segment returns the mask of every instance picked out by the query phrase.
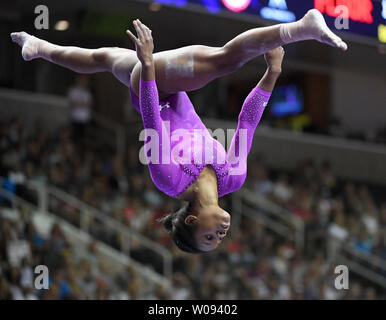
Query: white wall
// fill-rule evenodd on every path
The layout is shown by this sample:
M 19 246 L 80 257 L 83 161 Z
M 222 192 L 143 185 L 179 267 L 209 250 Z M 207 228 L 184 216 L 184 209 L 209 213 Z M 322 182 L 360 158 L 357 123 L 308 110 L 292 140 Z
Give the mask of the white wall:
M 67 98 L 58 96 L 43 94 L 38 94 L 24 91 L 0 88 L 0 119 L 4 120 L 9 119 L 12 117 L 20 117 L 24 122 L 28 129 L 33 128 L 37 121 L 41 121 L 41 124 L 48 130 L 55 131 L 62 126 L 68 124 L 70 120 L 70 107 Z
M 331 91 L 331 108 L 332 114 L 341 119 L 345 127 L 357 130 L 365 130 L 367 131 L 377 129 L 381 127 L 386 127 L 386 61 L 383 67 L 384 71 L 383 76 L 378 78 L 373 75 L 356 73 L 352 73 L 347 71 L 337 70 L 332 72 Z

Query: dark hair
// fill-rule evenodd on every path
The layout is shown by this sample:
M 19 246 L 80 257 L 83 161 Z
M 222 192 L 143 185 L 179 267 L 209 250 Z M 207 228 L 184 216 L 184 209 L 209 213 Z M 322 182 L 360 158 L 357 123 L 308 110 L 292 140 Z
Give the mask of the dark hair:
M 157 220 L 161 222 L 168 233 L 170 233 L 173 240 L 180 250 L 185 252 L 198 254 L 199 253 L 204 253 L 206 252 L 197 248 L 197 244 L 194 237 L 195 225 L 186 224 L 185 221 L 186 217 L 190 214 L 191 208 L 191 203 L 183 207 L 176 212 L 167 215 Z

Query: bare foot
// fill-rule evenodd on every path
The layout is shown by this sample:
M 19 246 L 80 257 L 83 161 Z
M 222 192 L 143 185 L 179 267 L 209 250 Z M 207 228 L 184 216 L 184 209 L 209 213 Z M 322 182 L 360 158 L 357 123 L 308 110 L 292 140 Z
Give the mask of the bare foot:
M 310 35 L 314 39 L 320 42 L 325 43 L 331 46 L 339 48 L 344 51 L 346 51 L 348 47 L 346 43 L 339 37 L 332 32 L 328 27 L 326 23 L 322 14 L 316 9 L 310 9 L 306 14 L 300 21 L 302 21 L 303 27 L 304 32 Z
M 30 35 L 23 31 L 21 32 L 17 32 L 11 33 L 11 37 L 13 42 L 17 43 L 18 45 L 22 47 L 22 54 L 23 58 L 26 62 L 39 57 L 39 45 L 40 39 Z

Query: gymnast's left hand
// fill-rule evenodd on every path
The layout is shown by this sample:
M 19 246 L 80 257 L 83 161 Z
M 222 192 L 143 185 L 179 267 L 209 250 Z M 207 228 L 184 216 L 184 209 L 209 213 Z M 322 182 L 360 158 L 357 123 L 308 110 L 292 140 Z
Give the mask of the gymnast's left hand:
M 135 36 L 130 30 L 126 30 L 126 32 L 134 43 L 135 43 L 137 55 L 138 59 L 142 62 L 142 66 L 149 66 L 153 64 L 153 55 L 154 45 L 152 36 L 152 32 L 147 26 L 142 23 L 138 19 L 133 21 L 134 26 L 138 37 Z

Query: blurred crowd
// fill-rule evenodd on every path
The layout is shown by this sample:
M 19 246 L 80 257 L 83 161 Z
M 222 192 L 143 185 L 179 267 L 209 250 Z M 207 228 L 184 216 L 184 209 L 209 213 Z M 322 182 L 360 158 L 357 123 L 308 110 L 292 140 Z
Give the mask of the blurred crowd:
M 74 245 L 69 242 L 58 224 L 52 225 L 48 235 L 42 235 L 35 227 L 36 222 L 32 221 L 30 212 L 24 208 L 7 209 L 3 206 L 0 210 L 0 299 L 15 300 L 34 300 L 99 299 L 103 300 L 110 299 L 148 299 L 163 298 L 163 289 L 148 285 L 132 268 L 122 268 L 117 271 L 109 263 L 99 258 L 95 242 L 83 247 L 78 245 Z M 35 266 L 48 266 L 48 288 L 42 288 L 44 284 L 41 270 L 35 270 Z
M 1 219 L 0 247 L 1 280 L 0 287 L 0 299 L 16 298 L 37 299 L 43 298 L 66 299 L 133 299 L 144 298 L 167 299 L 385 299 L 386 295 L 382 288 L 357 275 L 350 275 L 350 290 L 337 291 L 334 287 L 335 275 L 328 259 L 327 239 L 331 237 L 343 243 L 352 242 L 357 250 L 386 260 L 386 207 L 385 188 L 340 180 L 327 162 L 320 165 L 306 160 L 293 172 L 269 170 L 260 158 L 249 159 L 249 172 L 245 187 L 280 205 L 305 222 L 305 250 L 298 250 L 293 242 L 270 231 L 256 221 L 243 216 L 239 224 L 220 248 L 213 253 L 201 255 L 189 255 L 178 251 L 156 219 L 179 208 L 180 203 L 167 198 L 156 189 L 151 180 L 147 168 L 138 162 L 139 145 L 132 145 L 123 159 L 114 153 L 112 149 L 98 141 L 75 138 L 71 127 L 62 128 L 52 135 L 38 126 L 28 131 L 19 119 L 0 124 L 0 174 L 3 188 L 30 201 L 36 201 L 26 186 L 26 181 L 50 183 L 72 194 L 104 213 L 168 248 L 173 254 L 173 269 L 172 290 L 160 287 L 145 292 L 137 274 L 132 269 L 114 274 L 97 262 L 93 268 L 90 261 L 78 257 L 92 257 L 95 250 L 90 245 L 85 254 L 76 254 L 58 226 L 54 226 L 50 235 L 45 239 L 36 234 L 27 217 L 19 222 Z M 53 291 L 42 294 L 31 289 L 31 281 L 22 280 L 31 275 L 32 265 L 45 264 L 52 268 Z M 95 239 L 102 241 L 117 249 L 122 250 L 122 236 L 108 229 L 101 221 L 92 221 L 90 229 Z M 162 259 L 134 242 L 130 256 L 162 273 Z M 50 209 L 72 224 L 80 227 L 82 212 L 58 201 L 50 200 Z M 12 264 L 7 252 L 10 241 L 23 239 L 28 242 L 30 254 L 16 265 Z M 222 208 L 231 212 L 229 197 L 220 198 Z
M 327 234 L 337 240 L 353 243 L 356 249 L 364 253 L 371 253 L 386 260 L 386 208 L 385 189 L 381 186 L 371 186 L 367 184 L 344 181 L 337 178 L 327 161 L 319 165 L 315 165 L 312 161 L 306 160 L 299 164 L 297 170 L 293 172 L 278 172 L 270 171 L 260 162 L 254 161 L 249 164 L 249 173 L 246 187 L 267 197 L 304 221 L 308 237 L 306 243 L 307 249 L 310 253 L 325 243 L 324 238 Z

